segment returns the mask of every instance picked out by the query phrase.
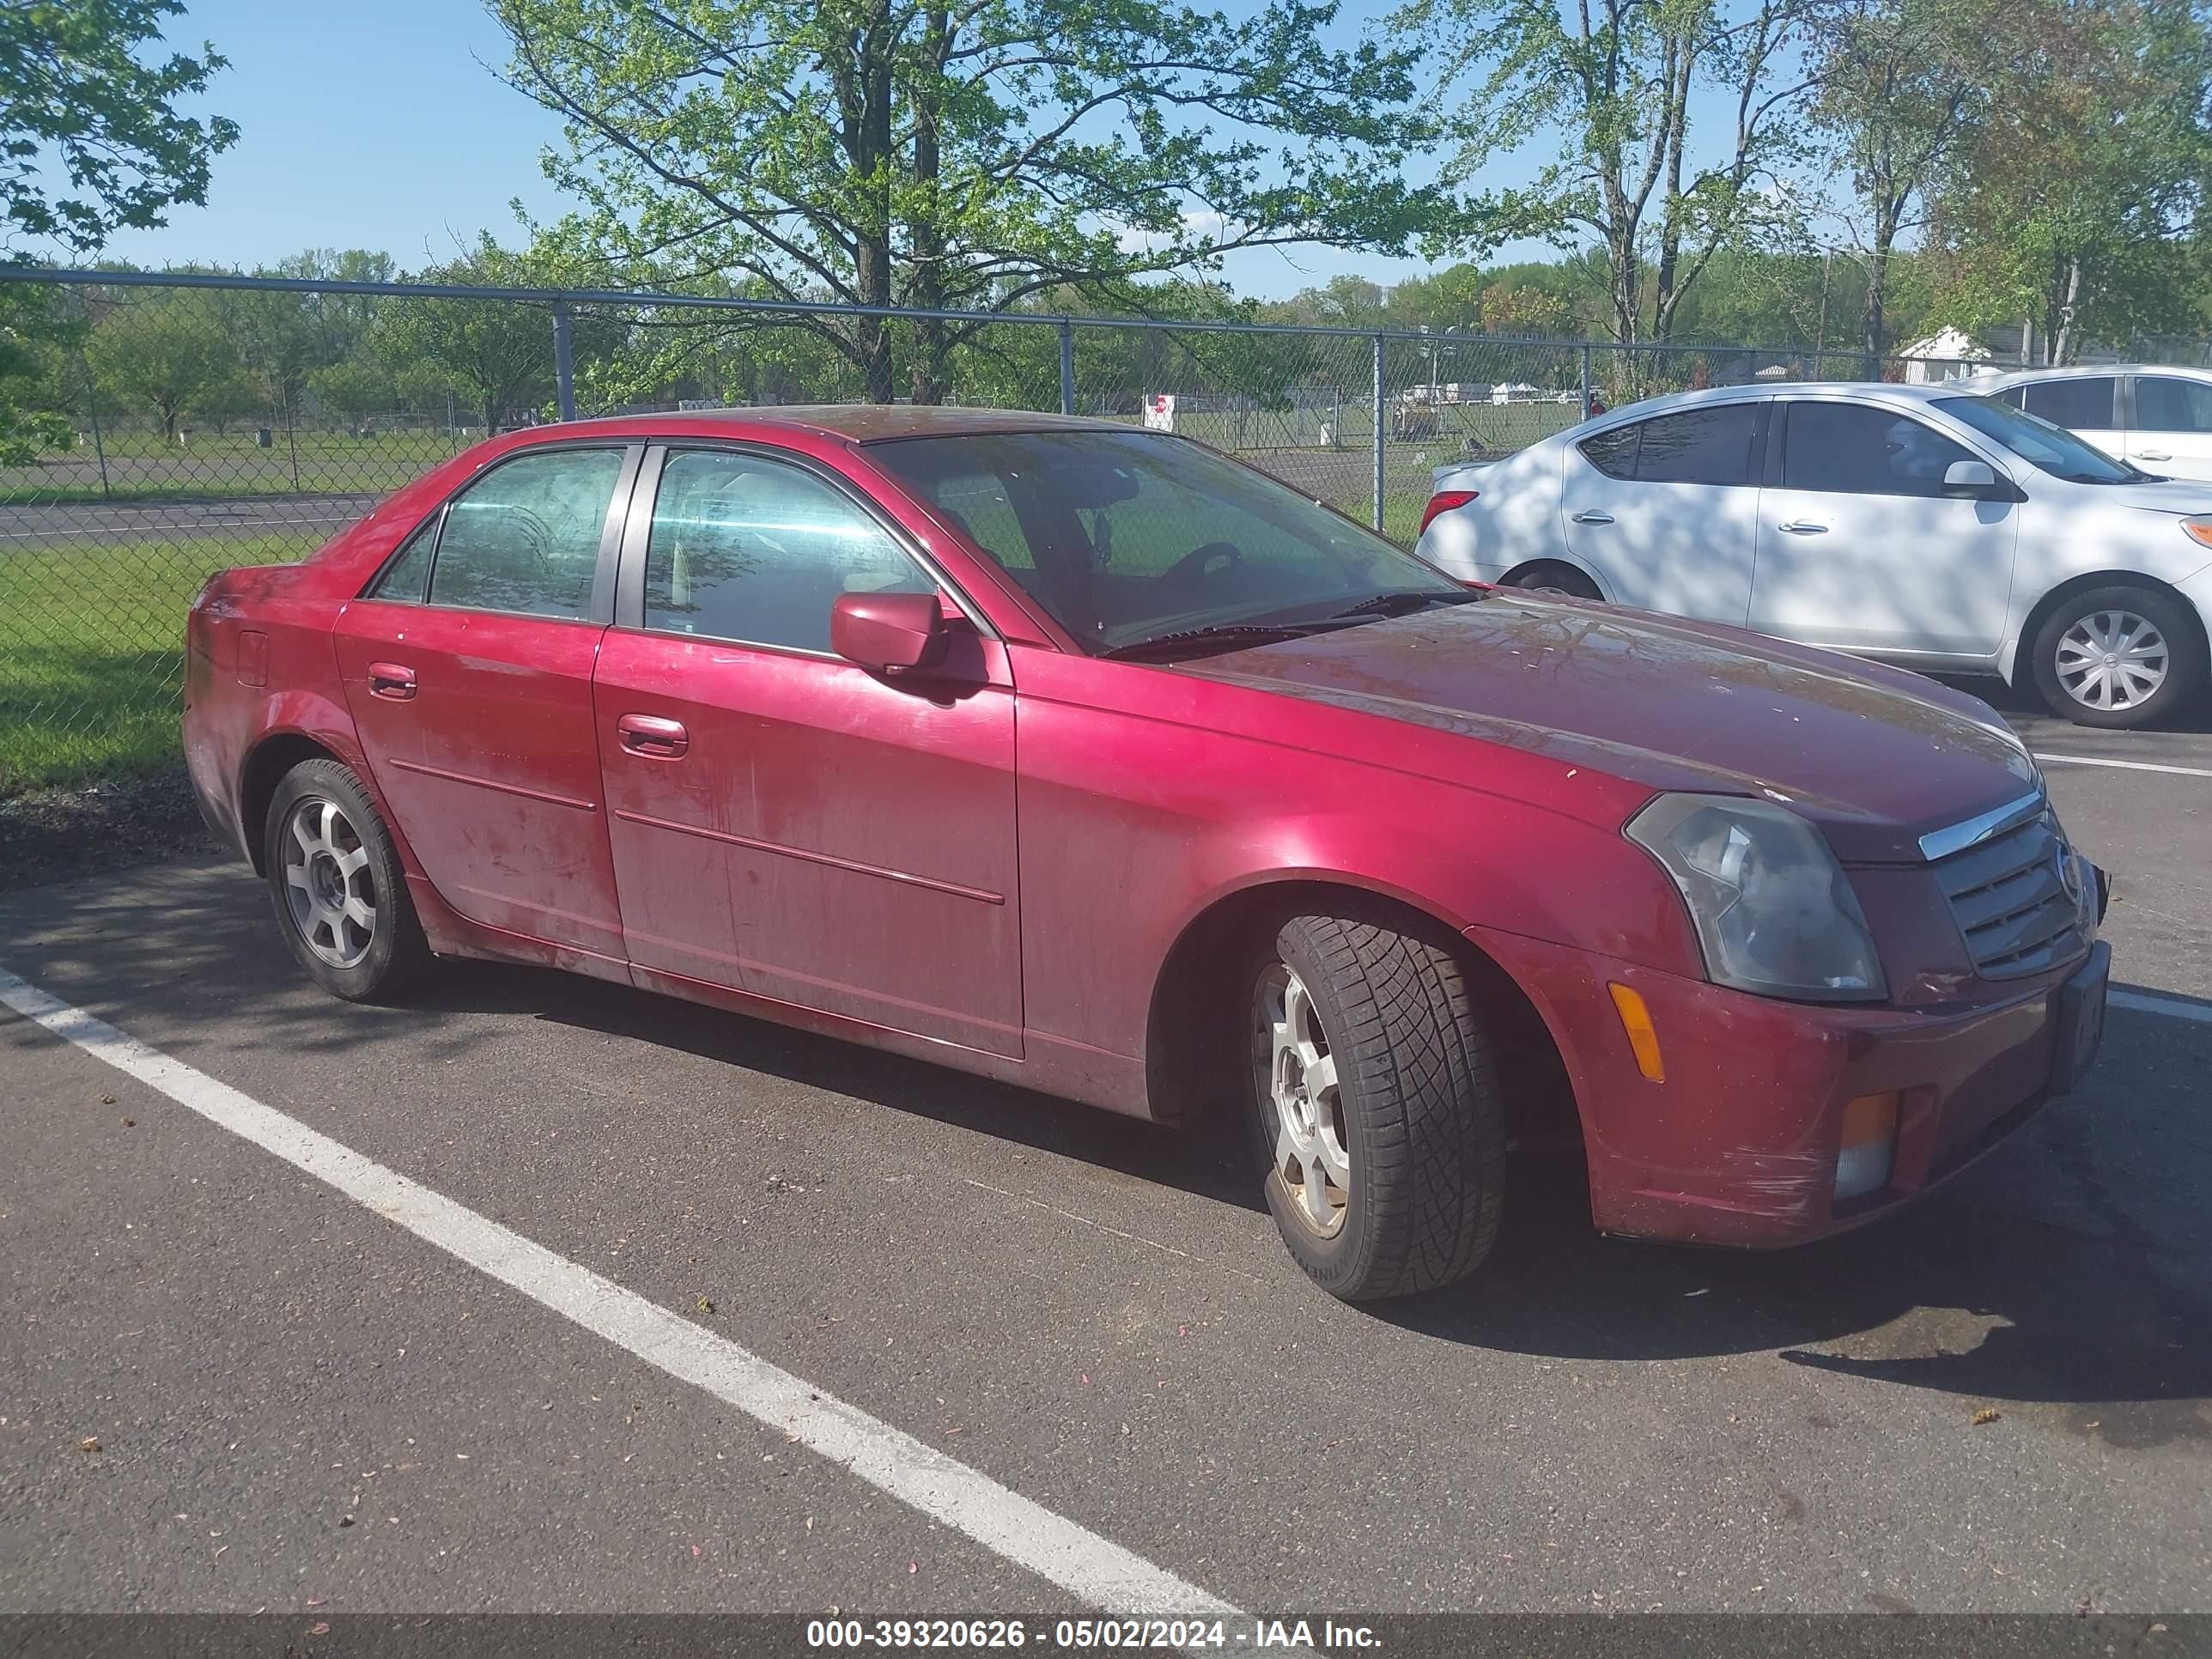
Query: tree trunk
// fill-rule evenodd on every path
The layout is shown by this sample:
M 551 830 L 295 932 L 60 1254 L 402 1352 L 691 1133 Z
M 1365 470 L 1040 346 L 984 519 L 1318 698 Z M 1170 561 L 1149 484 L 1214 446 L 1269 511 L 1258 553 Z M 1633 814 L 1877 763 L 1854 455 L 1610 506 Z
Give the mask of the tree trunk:
M 921 308 L 944 308 L 945 302 L 945 244 L 935 190 L 940 173 L 940 143 L 936 88 L 950 45 L 948 12 L 940 5 L 927 14 L 923 49 L 927 70 L 918 77 L 912 100 L 915 218 L 908 227 L 913 263 L 910 303 Z M 917 322 L 917 356 L 909 370 L 910 394 L 916 405 L 942 404 L 949 386 L 946 362 L 950 349 L 945 325 L 938 320 Z
M 2055 329 L 2050 331 L 2052 346 L 2051 362 L 2054 366 L 2071 365 L 2078 354 L 2081 338 L 2074 319 L 2081 288 L 2081 263 L 2078 257 L 2063 257 L 2064 283 Z

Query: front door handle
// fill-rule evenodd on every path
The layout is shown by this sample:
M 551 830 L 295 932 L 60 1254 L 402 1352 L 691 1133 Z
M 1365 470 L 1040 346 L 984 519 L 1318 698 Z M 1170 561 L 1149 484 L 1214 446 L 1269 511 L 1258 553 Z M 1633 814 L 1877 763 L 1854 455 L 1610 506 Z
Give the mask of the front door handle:
M 641 757 L 659 759 L 680 758 L 688 751 L 688 731 L 682 723 L 670 719 L 639 714 L 625 714 L 619 718 L 617 727 L 623 748 Z
M 368 676 L 371 695 L 392 700 L 411 700 L 416 696 L 417 684 L 416 671 L 410 666 L 386 662 L 378 662 L 368 665 Z
M 1785 532 L 1800 535 L 1813 535 L 1826 533 L 1829 526 L 1818 521 L 1796 520 L 1781 523 L 1777 528 Z
M 2138 459 L 2159 461 L 2166 461 L 2172 459 L 2171 452 L 2145 448 L 2136 450 L 2136 454 Z
M 1615 522 L 1613 515 L 1596 509 L 1588 509 L 1571 515 L 1571 522 L 1584 525 L 1608 525 Z

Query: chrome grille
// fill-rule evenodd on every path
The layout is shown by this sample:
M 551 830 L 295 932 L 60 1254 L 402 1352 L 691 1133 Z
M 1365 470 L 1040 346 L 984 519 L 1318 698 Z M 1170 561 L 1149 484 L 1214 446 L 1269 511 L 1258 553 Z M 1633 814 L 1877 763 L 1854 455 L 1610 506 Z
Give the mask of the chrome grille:
M 2002 978 L 2030 974 L 2065 959 L 2080 949 L 2079 907 L 2061 872 L 2070 855 L 2056 818 L 2046 810 L 2027 821 L 1936 861 L 1932 867 L 1950 905 L 1978 971 L 1986 978 Z

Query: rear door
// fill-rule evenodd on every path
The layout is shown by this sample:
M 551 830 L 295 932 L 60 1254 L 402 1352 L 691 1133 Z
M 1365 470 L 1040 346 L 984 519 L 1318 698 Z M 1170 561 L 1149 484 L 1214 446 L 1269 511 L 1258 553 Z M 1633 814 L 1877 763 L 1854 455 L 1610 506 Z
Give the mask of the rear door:
M 400 549 L 365 595 L 343 608 L 334 635 L 347 698 L 375 782 L 429 881 L 447 903 L 477 922 L 588 953 L 605 966 L 620 967 L 622 937 L 593 731 L 591 687 L 595 654 L 612 604 L 614 555 L 641 446 L 569 445 L 531 448 L 497 463 L 469 483 Z
M 1610 428 L 1566 447 L 1562 507 L 1569 549 L 1597 574 L 1607 593 L 1619 602 L 1678 615 L 1741 625 L 1747 614 L 1756 544 L 1759 494 L 1753 465 L 1765 403 L 1746 401 L 1702 405 Z
M 997 1054 L 1019 1055 L 1022 1010 L 1015 832 L 1014 699 L 1004 649 L 963 611 L 945 672 L 912 680 L 881 678 L 830 652 L 830 607 L 842 592 L 942 592 L 940 582 L 902 536 L 842 481 L 793 457 L 747 447 L 672 446 L 653 450 L 624 550 L 617 624 L 608 631 L 597 672 L 595 714 L 627 951 L 640 973 L 676 975 Z
M 1785 398 L 1775 404 L 1759 518 L 1758 564 L 1749 619 L 1753 629 L 1796 641 L 1875 653 L 1975 659 L 1994 656 L 2002 641 L 2008 611 L 2020 510 L 2015 503 L 1947 497 L 1941 481 L 1955 460 L 1987 460 L 2002 478 L 2004 469 L 1919 418 L 1889 406 L 1817 398 Z
M 2116 375 L 2069 376 L 2031 383 L 2023 388 L 2021 405 L 2026 411 L 2071 431 L 2116 459 L 2124 455 L 2127 441 L 2118 406 L 2121 380 Z
M 2212 384 L 2179 376 L 2143 374 L 2132 378 L 2132 404 L 2124 458 L 2144 471 L 2172 477 L 2212 480 Z

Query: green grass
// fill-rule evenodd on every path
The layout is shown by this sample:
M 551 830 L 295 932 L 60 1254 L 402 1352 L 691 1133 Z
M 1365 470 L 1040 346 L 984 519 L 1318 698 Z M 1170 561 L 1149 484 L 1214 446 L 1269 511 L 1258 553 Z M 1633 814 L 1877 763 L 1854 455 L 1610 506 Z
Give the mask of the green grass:
M 0 798 L 47 787 L 158 771 L 177 762 L 185 611 L 206 575 L 226 566 L 295 559 L 304 550 L 297 540 L 279 537 L 0 552 Z
M 347 434 L 299 434 L 296 457 L 280 430 L 271 448 L 259 448 L 251 433 L 197 434 L 186 443 L 171 445 L 157 433 L 128 432 L 105 438 L 105 483 L 100 459 L 88 442 L 29 467 L 0 469 L 0 503 L 57 503 L 248 497 L 293 494 L 382 494 L 397 488 L 465 448 L 468 441 L 438 432 L 389 432 L 357 439 Z

